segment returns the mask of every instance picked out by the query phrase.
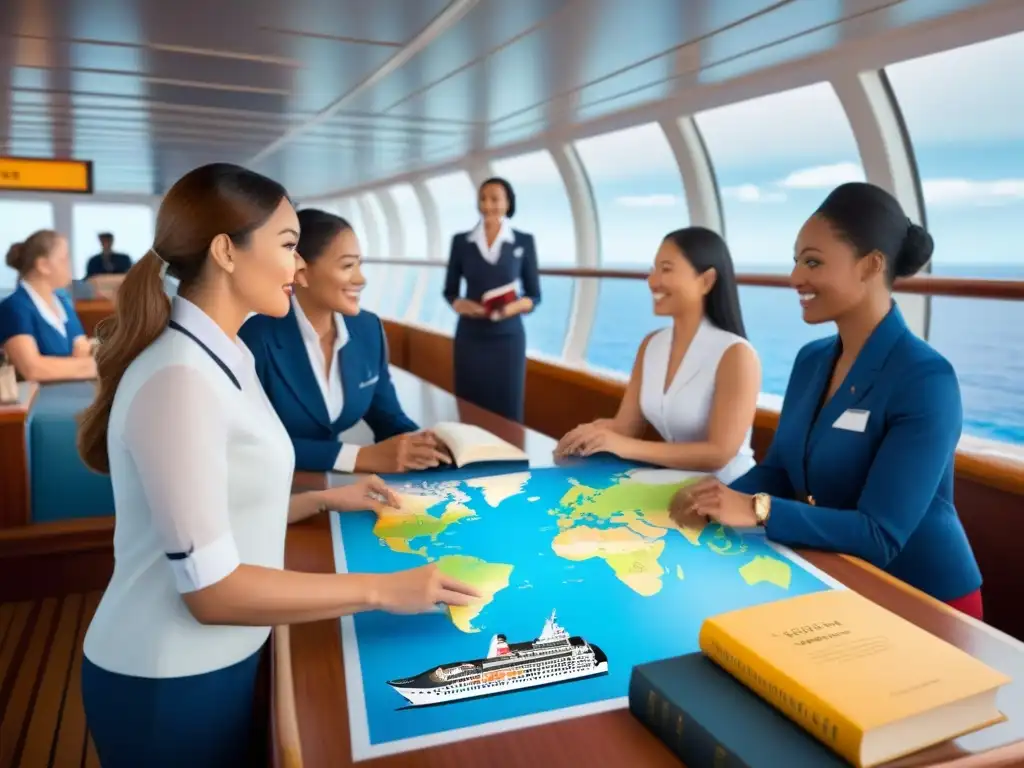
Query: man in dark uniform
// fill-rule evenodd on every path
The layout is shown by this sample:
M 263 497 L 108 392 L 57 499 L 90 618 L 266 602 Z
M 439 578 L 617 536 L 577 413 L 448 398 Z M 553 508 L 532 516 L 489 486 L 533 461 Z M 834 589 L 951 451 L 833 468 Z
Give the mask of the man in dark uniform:
M 113 248 L 114 236 L 110 233 L 100 233 L 99 238 L 101 246 L 101 252 L 88 260 L 85 280 L 100 275 L 122 275 L 128 272 L 132 265 L 132 259 L 126 254 L 114 252 Z

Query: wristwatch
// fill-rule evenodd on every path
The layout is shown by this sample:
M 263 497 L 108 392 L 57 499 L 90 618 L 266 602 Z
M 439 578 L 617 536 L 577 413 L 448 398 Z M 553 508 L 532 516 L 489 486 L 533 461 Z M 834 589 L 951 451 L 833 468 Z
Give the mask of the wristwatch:
M 758 493 L 753 496 L 754 510 L 758 526 L 765 526 L 770 516 L 771 506 L 771 498 L 768 494 L 762 493 Z

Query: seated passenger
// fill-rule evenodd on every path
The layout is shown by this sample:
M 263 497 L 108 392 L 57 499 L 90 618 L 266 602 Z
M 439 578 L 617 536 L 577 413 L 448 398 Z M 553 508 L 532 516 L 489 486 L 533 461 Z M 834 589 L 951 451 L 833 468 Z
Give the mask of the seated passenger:
M 392 473 L 435 466 L 449 459 L 433 435 L 420 429 L 402 410 L 389 374 L 387 345 L 381 322 L 375 314 L 359 309 L 359 295 L 365 284 L 359 242 L 350 224 L 340 217 L 314 208 L 298 211 L 301 233 L 297 250 L 304 264 L 297 273 L 289 314 L 281 319 L 257 314 L 246 321 L 239 334 L 253 354 L 261 384 L 294 443 L 297 470 L 353 472 Z M 364 419 L 378 442 L 370 447 L 340 442 L 341 433 L 357 424 Z
M 808 343 L 796 356 L 775 437 L 763 462 L 727 487 L 711 478 L 679 493 L 673 503 L 673 514 L 680 522 L 698 516 L 730 526 L 764 526 L 768 538 L 785 545 L 839 552 L 859 557 L 932 596 L 980 619 L 982 613 L 980 572 L 954 505 L 954 457 L 962 426 L 962 407 L 957 377 L 951 363 L 909 329 L 890 295 L 894 278 L 914 275 L 932 257 L 933 239 L 919 226 L 910 222 L 894 197 L 872 184 L 852 183 L 835 188 L 798 234 L 791 282 L 799 295 L 805 323 L 835 322 L 839 334 Z
M 40 382 L 89 379 L 96 377 L 96 366 L 87 337 L 71 302 L 63 290 L 73 282 L 67 240 L 58 233 L 50 230 L 39 230 L 23 242 L 12 246 L 5 257 L 7 265 L 19 272 L 18 288 L 0 303 L 0 344 L 20 377 L 26 380 Z
M 654 314 L 672 318 L 672 325 L 649 334 L 641 343 L 624 397 L 615 417 L 581 425 L 564 436 L 556 447 L 556 456 L 589 455 L 604 451 L 624 459 L 687 470 L 713 472 L 727 482 L 745 473 L 754 463 L 750 440 L 760 386 L 760 363 L 752 346 L 746 341 L 732 261 L 727 246 L 719 235 L 702 227 L 690 227 L 667 234 L 661 245 L 648 281 L 654 300 Z M 648 423 L 656 429 L 665 442 L 642 439 Z

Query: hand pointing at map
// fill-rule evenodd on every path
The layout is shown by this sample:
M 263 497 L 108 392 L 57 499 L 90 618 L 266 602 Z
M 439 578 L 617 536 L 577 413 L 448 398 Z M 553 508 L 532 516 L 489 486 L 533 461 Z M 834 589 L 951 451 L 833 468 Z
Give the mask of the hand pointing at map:
M 694 518 L 707 519 L 729 527 L 752 527 L 758 525 L 752 497 L 733 490 L 714 477 L 708 477 L 692 485 L 680 489 L 673 498 L 670 505 L 670 515 L 678 525 L 692 525 Z
M 472 587 L 445 574 L 434 563 L 420 567 L 381 576 L 377 589 L 375 602 L 381 610 L 402 614 L 421 613 L 433 611 L 440 604 L 452 606 L 466 606 L 483 597 L 481 593 Z

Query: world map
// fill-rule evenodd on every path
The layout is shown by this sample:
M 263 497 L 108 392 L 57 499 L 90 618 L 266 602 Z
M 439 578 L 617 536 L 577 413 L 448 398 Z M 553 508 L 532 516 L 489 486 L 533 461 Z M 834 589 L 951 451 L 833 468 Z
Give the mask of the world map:
M 570 562 L 600 558 L 624 585 L 645 598 L 660 593 L 665 578 L 685 579 L 683 566 L 677 563 L 670 573 L 661 563 L 666 536 L 678 535 L 695 548 L 704 546 L 721 557 L 738 557 L 749 551 L 746 541 L 720 525 L 694 527 L 677 525 L 669 515 L 669 503 L 676 492 L 694 480 L 665 482 L 664 472 L 639 469 L 612 476 L 607 487 L 595 488 L 567 476 L 568 489 L 546 513 L 554 518 L 559 531 L 551 537 L 551 551 Z M 489 509 L 498 509 L 523 495 L 532 473 L 521 472 L 473 479 L 399 486 L 402 508 L 382 507 L 372 533 L 394 552 L 419 555 L 449 575 L 471 585 L 483 593 L 484 598 L 471 607 L 452 606 L 450 613 L 453 624 L 464 632 L 478 632 L 472 622 L 500 591 L 508 587 L 514 563 L 492 563 L 469 555 L 437 554 L 446 547 L 438 538 L 452 526 L 479 515 L 467 505 L 470 500 L 465 488 L 478 488 Z M 791 576 L 790 565 L 776 556 L 758 555 L 736 566 L 748 585 L 767 582 L 788 590 Z M 540 495 L 525 498 L 527 504 L 542 504 Z
M 516 723 L 622 706 L 634 665 L 697 651 L 700 625 L 710 615 L 836 586 L 789 551 L 767 542 L 762 531 L 736 530 L 713 523 L 697 527 L 678 526 L 668 512 L 674 493 L 696 478 L 691 474 L 602 459 L 528 470 L 520 464 L 501 474 L 501 466 L 383 477 L 400 496 L 400 507 L 331 516 L 337 570 L 355 573 L 390 573 L 433 563 L 445 573 L 473 585 L 483 596 L 471 605 L 411 616 L 371 610 L 342 619 L 342 636 L 354 750 L 366 758 L 470 735 Z M 566 632 L 598 646 L 608 657 L 608 673 L 559 684 L 429 706 L 411 707 L 387 682 L 486 656 L 493 636 L 504 635 L 509 643 L 533 642 L 553 612 Z

